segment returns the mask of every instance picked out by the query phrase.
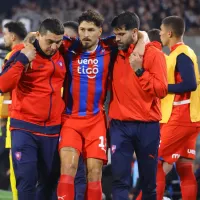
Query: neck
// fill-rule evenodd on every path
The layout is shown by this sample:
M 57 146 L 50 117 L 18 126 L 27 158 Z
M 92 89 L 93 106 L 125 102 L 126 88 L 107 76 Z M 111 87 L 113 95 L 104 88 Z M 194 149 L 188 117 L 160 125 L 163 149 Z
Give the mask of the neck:
M 183 42 L 183 37 L 179 37 L 181 38 L 172 38 L 167 46 L 168 46 L 169 49 L 173 48 L 171 47 L 178 43 L 181 42 Z
M 11 48 L 12 48 L 16 45 L 22 43 L 22 41 L 20 40 L 15 40 L 17 41 L 13 41 Z

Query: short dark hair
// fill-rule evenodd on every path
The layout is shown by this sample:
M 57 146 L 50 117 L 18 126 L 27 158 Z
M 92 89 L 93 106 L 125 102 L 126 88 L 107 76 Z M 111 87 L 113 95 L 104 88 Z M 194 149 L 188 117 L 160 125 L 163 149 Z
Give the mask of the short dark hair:
M 17 35 L 17 38 L 18 36 L 20 40 L 24 40 L 25 36 L 26 38 L 27 32 L 27 31 L 24 24 L 22 22 L 18 22 L 13 21 L 6 23 L 4 26 L 4 28 L 7 28 L 9 32 L 11 32 Z
M 163 25 L 168 26 L 172 29 L 172 31 L 176 37 L 180 37 L 183 36 L 183 35 L 185 31 L 185 23 L 183 19 L 181 17 L 177 16 L 171 16 L 164 18 L 162 22 Z
M 98 12 L 93 10 L 88 10 L 84 12 L 83 12 L 81 16 L 78 19 L 79 26 L 81 22 L 85 21 L 89 22 L 93 22 L 97 27 L 102 27 L 104 19 L 102 15 Z
M 78 22 L 74 21 L 68 21 L 63 24 L 65 28 L 66 27 L 73 29 L 75 32 L 79 33 L 78 32 Z
M 64 27 L 60 20 L 59 20 L 55 18 L 48 18 L 46 19 L 41 23 L 39 28 L 39 32 L 41 35 L 45 35 L 47 32 L 48 31 L 57 35 L 61 35 L 64 34 Z
M 111 25 L 113 28 L 117 28 L 121 29 L 121 28 L 125 27 L 126 30 L 130 30 L 135 28 L 139 29 L 140 25 L 140 20 L 138 16 L 137 15 L 137 14 L 127 11 L 126 11 L 124 12 L 123 12 L 115 17 L 114 18 L 111 23 Z
M 148 31 L 148 36 L 150 41 L 153 42 L 151 41 L 156 41 L 162 43 L 160 37 L 160 30 L 158 29 L 152 29 Z

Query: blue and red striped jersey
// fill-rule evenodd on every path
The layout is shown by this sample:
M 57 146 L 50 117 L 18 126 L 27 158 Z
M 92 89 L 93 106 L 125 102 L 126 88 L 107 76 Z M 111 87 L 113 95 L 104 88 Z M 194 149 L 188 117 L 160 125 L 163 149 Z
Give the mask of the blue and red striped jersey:
M 100 39 L 97 47 L 94 52 L 87 52 L 82 50 L 82 46 L 79 39 L 72 39 L 66 37 L 64 40 L 64 46 L 67 51 L 66 57 L 67 67 L 67 71 L 68 71 L 64 87 L 64 98 L 66 106 L 65 114 L 76 116 L 84 117 L 97 114 L 101 110 L 103 110 L 103 108 L 107 90 L 107 84 L 109 72 L 111 68 L 113 61 L 117 51 L 117 47 L 115 43 L 115 37 L 111 37 L 104 39 Z

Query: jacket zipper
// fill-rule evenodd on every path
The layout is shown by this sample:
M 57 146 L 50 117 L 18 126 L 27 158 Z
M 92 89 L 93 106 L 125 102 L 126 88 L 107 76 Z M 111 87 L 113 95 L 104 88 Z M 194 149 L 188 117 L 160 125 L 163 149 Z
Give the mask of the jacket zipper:
M 52 91 L 50 95 L 50 104 L 48 116 L 47 120 L 44 122 L 44 126 L 46 126 L 47 121 L 51 120 L 50 119 L 52 107 L 52 97 L 54 90 L 52 84 L 52 78 L 55 72 L 55 65 L 53 61 L 52 60 L 52 59 L 49 60 L 52 62 L 53 66 L 53 71 L 49 79 L 49 84 L 51 88 Z

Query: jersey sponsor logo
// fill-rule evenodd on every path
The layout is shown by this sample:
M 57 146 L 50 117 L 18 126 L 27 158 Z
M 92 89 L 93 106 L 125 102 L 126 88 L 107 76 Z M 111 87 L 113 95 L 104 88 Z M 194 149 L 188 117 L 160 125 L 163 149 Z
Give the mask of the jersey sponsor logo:
M 21 159 L 21 157 L 22 153 L 20 152 L 15 152 L 15 156 L 18 161 L 22 160 Z
M 93 79 L 95 78 L 99 71 L 98 66 L 98 59 L 78 59 L 78 63 L 79 65 L 77 69 L 77 72 L 80 74 L 86 74 L 88 78 Z M 85 65 L 90 65 L 90 67 L 86 67 Z
M 187 149 L 187 153 L 190 154 L 196 155 L 196 151 L 193 149 Z
M 172 154 L 172 158 L 178 159 L 180 156 L 180 154 Z

